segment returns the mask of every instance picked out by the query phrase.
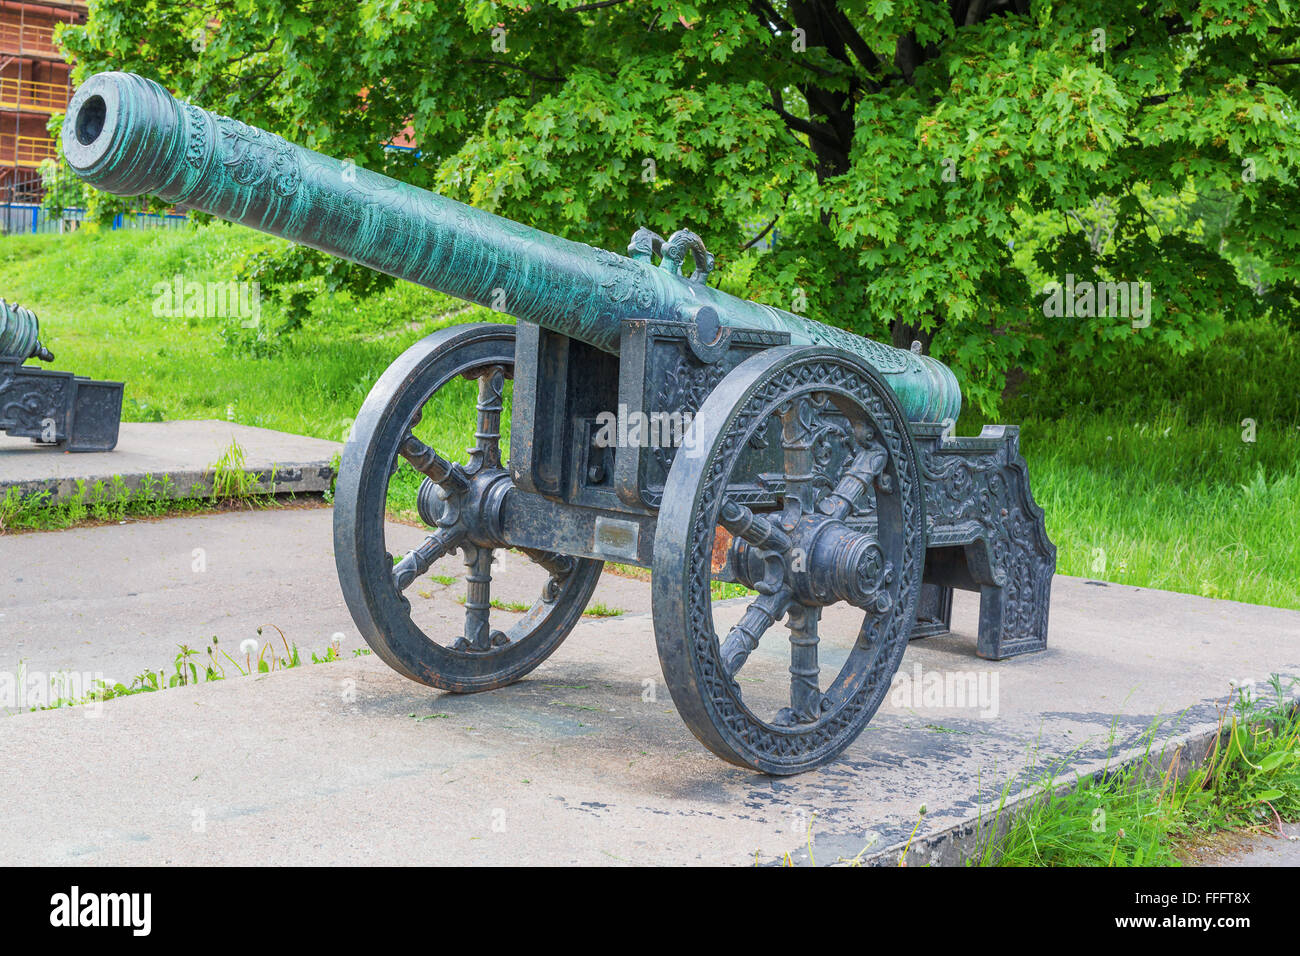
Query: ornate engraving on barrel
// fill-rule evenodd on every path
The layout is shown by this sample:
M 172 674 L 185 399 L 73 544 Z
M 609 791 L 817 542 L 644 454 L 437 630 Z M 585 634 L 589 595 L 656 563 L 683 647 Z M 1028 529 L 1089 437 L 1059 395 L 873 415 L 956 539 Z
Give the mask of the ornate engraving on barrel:
M 924 366 L 911 352 L 892 348 L 837 328 L 805 319 L 805 330 L 814 344 L 829 345 L 864 354 L 878 370 L 887 373 L 896 373 L 906 371 L 922 372 Z
M 233 180 L 243 186 L 256 186 L 269 179 L 271 187 L 277 195 L 284 197 L 293 196 L 302 178 L 293 147 L 282 138 L 224 116 L 218 116 L 217 121 L 220 138 L 221 163 L 230 169 Z
M 192 104 L 186 103 L 183 106 L 189 126 L 185 157 L 188 164 L 196 170 L 201 167 L 207 154 L 210 141 L 210 132 L 208 126 L 208 120 L 209 114 Z
M 604 250 L 596 250 L 596 260 L 609 271 L 599 284 L 613 302 L 633 307 L 637 311 L 649 314 L 657 313 L 655 289 L 649 284 L 647 275 L 629 259 Z

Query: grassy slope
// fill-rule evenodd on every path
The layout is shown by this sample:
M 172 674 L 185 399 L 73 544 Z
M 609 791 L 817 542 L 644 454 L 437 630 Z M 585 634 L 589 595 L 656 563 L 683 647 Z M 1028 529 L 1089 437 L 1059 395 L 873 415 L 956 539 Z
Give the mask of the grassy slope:
M 346 294 L 328 295 L 320 284 L 310 317 L 296 334 L 277 338 L 271 354 L 259 356 L 228 343 L 230 338 L 249 335 L 235 318 L 154 316 L 155 285 L 181 275 L 186 282 L 227 282 L 234 278 L 239 261 L 251 251 L 283 243 L 240 227 L 217 224 L 206 227 L 159 231 L 82 231 L 66 236 L 19 236 L 0 239 L 0 296 L 30 306 L 41 320 L 42 337 L 58 358 L 52 367 L 125 382 L 124 421 L 216 418 L 338 441 L 344 440 L 367 393 L 391 361 L 421 337 L 452 322 L 500 320 L 492 312 L 404 283 L 372 299 L 356 303 Z M 442 449 L 460 449 L 468 440 L 459 422 L 473 422 L 473 385 L 458 381 L 450 398 L 439 395 L 445 413 L 427 414 L 419 435 Z M 418 476 L 404 463 L 392 497 L 398 508 L 413 509 Z M 272 330 L 284 321 L 274 297 L 263 295 L 260 321 Z
M 217 318 L 154 317 L 154 283 L 182 274 L 186 280 L 227 282 L 240 255 L 256 247 L 274 242 L 238 227 L 218 225 L 194 230 L 82 232 L 67 236 L 19 236 L 0 240 L 0 295 L 32 307 L 42 321 L 42 335 L 59 358 L 53 367 L 127 381 L 125 420 L 215 417 L 337 440 L 343 438 L 364 396 L 390 360 L 437 325 L 435 316 L 460 307 L 463 303 L 407 285 L 363 304 L 322 295 L 304 329 L 271 358 L 255 358 L 223 346 L 222 328 L 239 322 Z M 274 327 L 281 320 L 275 301 L 263 296 L 262 321 Z
M 1300 609 L 1300 419 L 1294 414 L 1297 341 L 1274 330 L 1250 329 L 1238 332 L 1207 362 L 1125 367 L 1099 374 L 1067 374 L 1013 404 L 1002 417 L 1022 423 L 1022 449 L 1030 465 L 1036 499 L 1046 510 L 1062 573 Z M 489 320 L 493 314 L 408 285 L 362 302 L 321 294 L 307 323 L 268 357 L 256 357 L 223 344 L 230 319 L 154 317 L 153 284 L 182 273 L 186 280 L 228 281 L 241 254 L 273 242 L 237 227 L 215 226 L 192 230 L 11 237 L 0 240 L 0 294 L 33 308 L 42 319 L 44 339 L 60 358 L 55 367 L 127 381 L 126 420 L 215 417 L 337 440 L 343 438 L 367 392 L 387 364 L 416 339 L 449 322 Z M 443 450 L 464 447 L 472 418 L 472 388 L 467 383 L 438 413 L 426 415 L 420 432 Z M 395 501 L 409 504 L 416 483 L 405 467 Z M 1257 441 L 1242 442 L 1242 417 L 1257 419 Z M 275 328 L 280 319 L 275 302 L 263 301 L 263 321 Z M 1177 404 L 1159 389 L 1180 375 Z M 968 414 L 957 433 L 977 432 L 980 423 Z
M 1036 500 L 1046 510 L 1049 533 L 1057 545 L 1059 570 L 1112 581 L 1300 609 L 1300 470 L 1295 467 L 1295 437 L 1288 438 L 1293 463 L 1288 470 L 1267 470 L 1257 447 L 1240 441 L 1240 429 L 1206 422 L 1189 424 L 1172 415 L 1159 413 L 1149 422 L 1097 419 L 1033 425 L 1025 443 Z
M 1033 789 L 1042 796 L 1016 816 L 1004 837 L 989 842 L 977 861 L 981 865 L 1024 866 L 1142 866 L 1177 865 L 1216 833 L 1227 830 L 1271 831 L 1278 820 L 1293 821 L 1300 817 L 1300 712 L 1294 707 L 1294 682 L 1275 677 L 1271 688 L 1260 688 L 1260 697 L 1236 697 L 1220 716 L 1220 733 L 1205 760 L 1182 777 L 1176 761 L 1166 769 L 1153 742 L 1169 729 L 1163 720 L 1154 722 L 1145 739 L 1146 751 L 1139 760 L 1108 768 L 1107 775 L 1070 781 L 1057 778 L 1060 763 L 1047 768 Z

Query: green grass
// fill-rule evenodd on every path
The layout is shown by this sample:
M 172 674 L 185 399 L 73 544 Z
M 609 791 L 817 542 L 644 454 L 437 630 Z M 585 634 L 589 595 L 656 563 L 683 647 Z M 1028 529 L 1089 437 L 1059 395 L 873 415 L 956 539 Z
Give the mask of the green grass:
M 1026 382 L 1007 403 L 999 420 L 1021 424 L 1021 448 L 1029 464 L 1034 496 L 1045 511 L 1049 535 L 1058 546 L 1058 569 L 1064 573 L 1279 607 L 1300 608 L 1300 450 L 1300 391 L 1295 385 L 1300 359 L 1300 334 L 1285 327 L 1254 321 L 1233 326 L 1208 350 L 1182 356 L 1149 346 L 1126 351 L 1106 367 L 1092 367 L 1063 356 L 1053 372 Z M 984 420 L 970 413 L 959 423 L 958 434 L 976 434 Z
M 42 706 L 33 706 L 29 710 L 43 710 L 97 703 L 122 697 L 222 680 L 227 677 L 226 663 L 243 677 L 253 673 L 267 673 L 301 666 L 303 662 L 296 645 L 290 645 L 281 631 L 279 635 L 284 648 L 283 656 L 275 649 L 270 641 L 260 644 L 256 657 L 250 652 L 244 653 L 242 659 L 231 655 L 219 646 L 218 637 L 212 637 L 203 652 L 186 644 L 180 644 L 170 668 L 148 669 L 135 676 L 129 683 L 100 681 L 82 697 L 59 697 Z M 311 655 L 314 664 L 338 660 L 337 646 L 332 644 L 323 656 Z M 20 661 L 19 680 L 21 684 L 24 667 Z M 256 631 L 260 637 L 263 631 L 259 627 Z
M 278 302 L 263 296 L 261 320 L 272 344 L 262 353 L 228 334 L 239 321 L 217 317 L 155 317 L 153 285 L 181 273 L 187 281 L 231 281 L 243 257 L 257 249 L 282 243 L 241 227 L 218 224 L 203 227 L 154 231 L 83 231 L 63 236 L 21 235 L 0 239 L 0 288 L 7 299 L 32 307 L 42 322 L 42 336 L 58 357 L 52 367 L 126 382 L 124 421 L 216 418 L 342 441 L 368 391 L 391 361 L 417 339 L 451 322 L 500 320 L 501 315 L 476 307 L 465 311 L 463 302 L 405 283 L 371 299 L 355 302 L 346 294 L 326 295 L 322 285 L 302 328 L 290 334 L 276 333 L 284 321 Z
M 1022 451 L 1029 462 L 1034 496 L 1044 508 L 1062 573 L 1300 609 L 1300 434 L 1294 371 L 1300 364 L 1300 340 L 1284 329 L 1256 325 L 1235 328 L 1209 353 L 1184 357 L 1139 351 L 1107 370 L 1063 364 L 1057 373 L 1025 384 L 998 419 L 1022 424 Z M 309 316 L 298 330 L 285 334 L 279 304 L 266 297 L 255 341 L 225 318 L 155 318 L 153 284 L 181 274 L 189 281 L 230 281 L 244 255 L 279 243 L 240 227 L 218 225 L 158 232 L 79 232 L 65 236 L 13 236 L 0 240 L 0 288 L 6 297 L 32 307 L 42 319 L 43 338 L 58 355 L 57 368 L 126 381 L 125 420 L 220 418 L 334 440 L 344 439 L 366 394 L 387 365 L 418 338 L 448 324 L 501 319 L 500 315 L 406 284 L 361 301 L 317 287 Z M 472 429 L 474 384 L 459 380 L 430 407 L 416 433 L 460 461 Z M 420 477 L 403 461 L 391 486 L 390 506 L 411 517 Z M 975 434 L 982 422 L 968 413 L 957 434 Z M 1255 442 L 1242 441 L 1242 420 L 1256 420 Z M 716 598 L 747 593 L 732 586 L 720 586 Z
M 1185 415 L 1169 409 L 1151 412 L 1146 418 L 1077 418 L 1051 422 L 1026 422 L 1022 427 L 1022 450 L 1029 464 L 1033 497 L 1046 512 L 1047 530 L 1058 549 L 1058 570 L 1066 574 L 1288 608 L 1300 608 L 1300 444 L 1300 430 L 1249 443 L 1241 441 L 1241 429 L 1207 420 L 1188 421 Z
M 1205 760 L 1184 776 L 1176 760 L 1161 768 L 1151 747 L 1157 728 L 1153 727 L 1146 738 L 1147 750 L 1139 760 L 1063 788 L 1056 767 L 1049 769 L 1037 785 L 1038 797 L 1013 819 L 1004 837 L 990 837 L 975 864 L 1010 866 L 1141 866 L 1180 865 L 1182 855 L 1212 834 L 1228 831 L 1267 831 L 1278 823 L 1300 820 L 1300 713 L 1291 694 L 1295 681 L 1285 685 L 1276 675 L 1266 700 L 1237 698 L 1222 716 L 1219 736 Z M 1001 805 L 988 823 L 991 834 L 1003 809 Z
M 78 480 L 74 494 L 52 503 L 48 491 L 20 497 L 16 488 L 9 488 L 0 499 L 0 532 L 56 530 L 89 523 L 112 523 L 134 518 L 154 518 L 166 515 L 191 514 L 232 508 L 281 507 L 286 503 L 272 494 L 222 494 L 215 497 L 170 498 L 170 480 L 167 475 L 160 482 L 147 475 L 138 491 L 130 491 L 118 475 L 108 482 L 97 481 L 88 487 L 84 481 Z
M 711 599 L 715 601 L 751 596 L 758 593 L 740 584 L 715 580 L 710 580 Z M 646 582 L 650 580 L 651 575 L 649 570 L 641 567 L 613 562 L 606 562 L 606 570 L 616 575 Z
M 244 451 L 233 441 L 217 461 L 209 464 L 210 488 L 195 486 L 191 497 L 178 497 L 170 476 L 158 479 L 146 474 L 137 489 L 131 490 L 119 475 L 108 481 L 97 480 L 88 487 L 84 480 L 77 480 L 74 493 L 55 501 L 47 490 L 22 497 L 17 487 L 10 487 L 0 498 L 0 533 L 19 531 L 56 530 L 86 523 L 118 522 L 131 518 L 149 518 L 238 507 L 274 507 L 287 503 L 276 496 L 274 472 L 266 492 L 259 492 L 256 476 L 244 471 Z

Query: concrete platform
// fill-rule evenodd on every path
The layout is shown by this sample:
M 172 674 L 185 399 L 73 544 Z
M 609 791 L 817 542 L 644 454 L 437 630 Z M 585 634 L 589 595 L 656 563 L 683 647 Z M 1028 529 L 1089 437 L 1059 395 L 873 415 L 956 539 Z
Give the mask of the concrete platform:
M 1300 613 L 1064 577 L 1055 579 L 1048 651 L 999 663 L 975 658 L 976 596 L 957 593 L 954 635 L 912 643 L 887 704 L 839 762 L 797 778 L 770 778 L 726 765 L 704 750 L 683 726 L 662 682 L 649 616 L 636 610 L 646 585 L 606 575 L 597 599 L 626 610 L 620 617 L 585 620 L 550 660 L 514 687 L 468 697 L 447 696 L 403 679 L 372 656 L 122 699 L 101 705 L 0 717 L 0 800 L 11 809 L 0 835 L 0 864 L 268 863 L 283 864 L 449 863 L 738 864 L 808 859 L 808 841 L 818 865 L 852 858 L 889 863 L 917 825 L 912 862 L 948 861 L 949 834 L 995 807 L 1008 783 L 1013 794 L 1054 763 L 1062 774 L 1099 770 L 1158 725 L 1158 742 L 1210 733 L 1232 681 L 1300 674 Z M 329 565 L 328 509 L 215 516 L 0 538 L 0 667 L 75 665 L 130 669 L 147 654 L 155 667 L 180 634 L 196 644 L 215 627 L 244 628 L 272 612 L 296 640 L 337 629 L 356 641 Z M 457 620 L 456 584 L 424 586 L 415 611 L 432 622 Z M 753 677 L 766 681 L 783 666 L 784 642 L 773 632 L 756 655 Z M 851 618 L 827 615 L 827 664 L 837 635 L 853 631 Z M 988 691 L 960 702 L 941 689 L 947 679 Z M 208 572 L 188 571 L 195 542 L 208 542 Z M 744 602 L 727 602 L 715 612 L 721 627 L 738 618 Z M 52 572 L 81 567 L 75 586 L 60 586 Z M 524 591 L 531 587 L 522 566 L 503 577 Z M 19 553 L 29 564 L 20 582 L 12 569 Z
M 214 636 L 231 653 L 260 628 L 278 644 L 280 632 L 307 655 L 337 641 L 344 654 L 365 646 L 351 619 L 338 586 L 332 547 L 332 508 L 271 507 L 246 512 L 134 521 L 121 525 L 0 536 L 0 673 L 15 670 L 20 659 L 30 672 L 83 671 L 126 682 L 142 671 L 170 665 L 180 643 L 201 648 Z M 439 561 L 430 573 L 462 578 L 451 588 L 428 579 L 410 591 L 422 623 L 458 629 L 464 612 L 454 598 L 463 592 L 464 565 L 458 557 Z M 534 597 L 544 576 L 526 559 L 508 555 L 499 567 L 495 597 L 520 601 Z M 649 586 L 643 583 L 606 574 L 592 601 L 629 612 L 649 611 Z M 398 554 L 421 543 L 425 534 L 420 528 L 390 523 L 386 529 L 391 549 Z
M 318 492 L 328 489 L 333 476 L 332 458 L 343 449 L 339 443 L 216 420 L 193 420 L 152 423 L 122 423 L 117 448 L 105 453 L 69 453 L 0 434 L 0 496 L 15 485 L 24 496 L 46 490 L 57 500 L 76 494 L 78 479 L 90 490 L 98 480 L 107 483 L 119 475 L 131 491 L 137 491 L 148 476 L 157 482 L 170 477 L 170 497 L 205 497 L 211 494 L 211 466 L 222 458 L 234 440 L 245 455 L 245 471 L 257 476 L 259 492 L 270 491 L 273 472 L 276 492 Z

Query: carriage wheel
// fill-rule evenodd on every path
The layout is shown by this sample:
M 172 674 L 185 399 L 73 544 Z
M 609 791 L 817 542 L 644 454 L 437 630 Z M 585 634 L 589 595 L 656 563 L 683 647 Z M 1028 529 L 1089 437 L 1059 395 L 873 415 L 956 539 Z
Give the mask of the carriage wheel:
M 512 487 L 503 463 L 500 434 L 506 380 L 513 376 L 515 333 L 511 326 L 484 324 L 452 327 L 415 343 L 385 371 L 363 404 L 343 454 L 335 497 L 334 539 L 337 568 L 345 599 L 362 636 L 378 656 L 407 678 L 452 692 L 482 691 L 509 684 L 535 668 L 557 648 L 581 617 L 604 565 L 600 561 L 530 550 L 525 555 L 548 572 L 548 579 L 530 609 L 502 631 L 491 627 L 493 556 L 506 542 L 482 517 Z M 460 551 L 468 568 L 464 628 L 460 634 L 429 634 L 414 622 L 406 593 L 440 557 Z M 396 561 L 385 543 L 385 516 L 390 480 L 404 460 L 425 477 L 416 497 L 419 514 L 432 531 L 422 544 Z M 415 433 L 455 409 L 455 403 L 437 401 L 460 378 L 478 381 L 475 420 L 465 422 L 465 433 L 475 436 L 462 464 L 443 457 Z M 427 410 L 429 422 L 419 428 Z
M 882 702 L 909 640 L 922 579 L 925 549 L 922 485 L 910 432 L 894 394 L 875 371 L 853 355 L 833 348 L 786 346 L 755 355 L 731 372 L 706 399 L 671 467 L 658 520 L 653 567 L 654 624 L 660 660 L 674 702 L 692 732 L 714 753 L 732 763 L 773 774 L 799 773 L 834 758 L 858 736 Z M 757 594 L 725 636 L 715 631 L 711 587 L 716 575 L 740 582 Z M 861 623 L 832 647 L 821 633 L 822 610 L 839 600 L 863 612 Z M 754 475 L 737 472 L 737 462 L 754 448 L 771 447 L 782 473 L 760 476 L 764 494 L 752 493 Z M 786 615 L 789 635 L 772 625 Z M 820 660 L 833 664 L 824 675 Z

